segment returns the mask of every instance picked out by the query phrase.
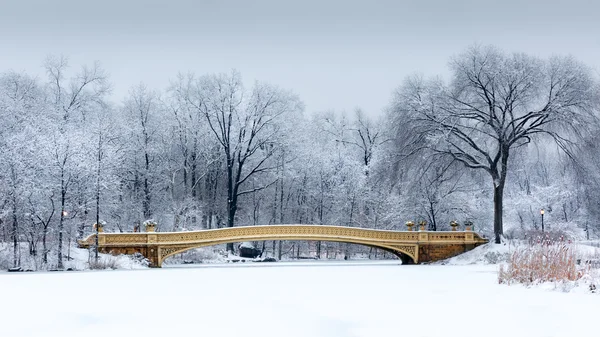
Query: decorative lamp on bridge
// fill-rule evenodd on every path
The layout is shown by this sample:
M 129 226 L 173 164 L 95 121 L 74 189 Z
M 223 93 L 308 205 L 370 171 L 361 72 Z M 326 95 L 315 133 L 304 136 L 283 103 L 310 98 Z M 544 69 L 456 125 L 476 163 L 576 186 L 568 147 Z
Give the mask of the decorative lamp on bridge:
M 452 231 L 457 231 L 457 227 L 459 226 L 458 222 L 454 221 L 453 220 L 450 224 L 451 228 L 452 226 Z
M 156 227 L 157 225 L 155 221 L 151 220 L 148 220 L 144 222 L 144 227 L 145 225 L 146 232 L 154 232 L 156 231 Z
M 419 231 L 425 231 L 426 229 L 427 221 L 423 221 L 425 220 L 419 222 Z
M 101 221 L 100 223 L 94 223 L 93 226 L 93 230 L 98 232 L 99 233 L 105 232 L 104 231 L 104 225 Z
M 413 231 L 414 222 L 410 221 L 406 222 L 406 225 L 408 229 L 408 231 Z
M 473 222 L 471 221 L 465 221 L 464 226 L 465 224 L 465 231 L 472 231 L 473 229 Z

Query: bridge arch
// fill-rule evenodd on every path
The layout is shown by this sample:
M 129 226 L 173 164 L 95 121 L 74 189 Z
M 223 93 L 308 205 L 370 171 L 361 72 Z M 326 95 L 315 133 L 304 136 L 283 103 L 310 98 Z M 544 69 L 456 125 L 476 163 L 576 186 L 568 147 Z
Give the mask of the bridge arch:
M 98 237 L 98 249 L 102 252 L 117 254 L 127 254 L 140 253 L 150 260 L 153 267 L 160 267 L 163 261 L 172 255 L 196 248 L 221 244 L 249 241 L 268 241 L 277 240 L 343 242 L 379 248 L 395 254 L 405 263 L 432 262 L 457 255 L 489 241 L 468 229 L 462 232 L 455 231 L 445 232 L 379 230 L 351 227 L 316 225 L 291 225 L 250 226 L 183 232 L 154 232 L 153 227 L 145 233 L 109 233 L 99 232 Z M 87 248 L 95 246 L 96 234 L 92 234 L 85 239 L 78 241 L 79 248 Z
M 419 251 L 411 246 L 398 246 L 383 244 L 364 242 L 357 242 L 358 240 L 326 238 L 314 238 L 292 239 L 286 237 L 278 238 L 274 237 L 266 238 L 256 238 L 246 239 L 222 240 L 214 242 L 190 245 L 160 248 L 159 252 L 158 265 L 159 267 L 168 258 L 175 255 L 180 254 L 186 251 L 199 248 L 231 243 L 238 243 L 248 241 L 316 241 L 335 242 L 355 244 L 375 248 L 380 249 L 393 254 L 399 258 L 402 262 L 402 264 L 414 264 L 416 260 L 415 252 Z

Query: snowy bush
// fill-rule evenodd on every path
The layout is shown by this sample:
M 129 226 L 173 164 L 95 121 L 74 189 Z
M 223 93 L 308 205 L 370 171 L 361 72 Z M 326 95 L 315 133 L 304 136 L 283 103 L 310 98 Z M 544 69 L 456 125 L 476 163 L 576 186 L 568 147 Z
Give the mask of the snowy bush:
M 140 266 L 145 267 L 149 267 L 150 263 L 150 262 L 145 256 L 140 253 L 136 253 L 134 254 L 129 256 L 133 263 L 137 264 Z
M 10 252 L 8 252 L 8 249 L 4 248 L 5 245 L 0 244 L 0 270 L 5 270 L 11 267 L 12 267 L 12 262 L 9 257 L 10 256 Z
M 219 252 L 212 249 L 212 247 L 201 247 L 203 248 L 192 249 L 168 258 L 165 263 L 169 264 L 190 263 L 204 263 L 223 262 L 226 260 L 227 252 Z
M 563 282 L 576 281 L 587 275 L 591 278 L 590 270 L 589 266 L 583 265 L 578 265 L 578 257 L 574 245 L 563 237 L 550 234 L 545 234 L 547 235 L 530 238 L 527 245 L 517 247 L 512 251 L 508 263 L 500 266 L 498 277 L 499 283 L 504 284 L 520 283 L 528 285 L 549 282 Z
M 529 230 L 524 232 L 524 237 L 527 241 L 529 245 L 542 244 L 548 244 L 566 242 L 564 241 L 570 242 L 572 241 L 572 237 L 573 236 L 562 230 L 555 230 L 543 232 L 539 230 Z
M 583 283 L 585 289 L 592 293 L 600 293 L 600 272 L 597 270 L 589 270 L 589 272 L 584 275 L 583 276 L 580 281 Z
M 111 269 L 113 270 L 121 268 L 119 262 L 117 258 L 113 256 L 102 256 L 97 260 L 99 261 L 94 261 L 96 260 L 92 259 L 89 264 L 90 269 L 96 270 L 100 270 Z
M 503 262 L 507 262 L 509 257 L 509 254 L 507 253 L 495 251 L 489 251 L 484 254 L 484 262 L 487 264 L 497 264 Z

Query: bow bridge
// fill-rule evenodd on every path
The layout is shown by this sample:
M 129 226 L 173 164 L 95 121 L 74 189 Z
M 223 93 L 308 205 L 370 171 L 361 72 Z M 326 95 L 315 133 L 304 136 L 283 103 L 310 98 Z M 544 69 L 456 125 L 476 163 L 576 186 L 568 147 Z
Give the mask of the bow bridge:
M 129 254 L 140 253 L 150 260 L 152 267 L 160 267 L 165 259 L 172 255 L 196 248 L 214 245 L 246 241 L 291 240 L 344 242 L 363 245 L 382 249 L 394 253 L 406 264 L 438 261 L 455 256 L 488 242 L 468 227 L 463 231 L 434 232 L 430 231 L 412 231 L 412 226 L 406 231 L 377 230 L 351 227 L 315 225 L 280 225 L 237 227 L 183 232 L 155 232 L 155 224 L 147 225 L 145 233 L 105 233 L 99 227 L 98 240 L 98 248 L 100 252 L 115 254 Z M 81 248 L 95 247 L 96 233 L 78 242 Z

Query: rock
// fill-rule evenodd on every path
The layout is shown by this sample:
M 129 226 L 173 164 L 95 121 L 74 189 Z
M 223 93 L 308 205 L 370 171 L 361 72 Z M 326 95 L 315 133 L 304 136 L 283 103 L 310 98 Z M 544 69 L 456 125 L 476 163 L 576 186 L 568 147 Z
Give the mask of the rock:
M 240 257 L 249 258 L 255 258 L 261 255 L 261 251 L 258 249 L 253 247 L 241 246 L 240 244 L 239 249 L 239 255 Z

